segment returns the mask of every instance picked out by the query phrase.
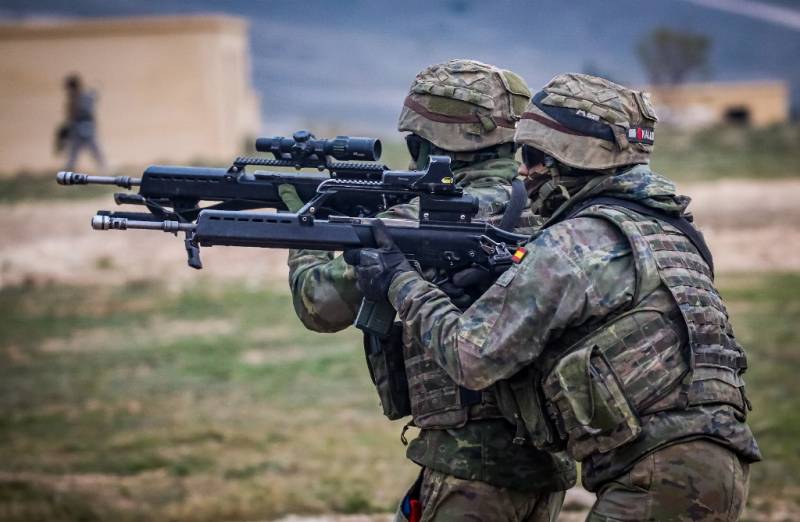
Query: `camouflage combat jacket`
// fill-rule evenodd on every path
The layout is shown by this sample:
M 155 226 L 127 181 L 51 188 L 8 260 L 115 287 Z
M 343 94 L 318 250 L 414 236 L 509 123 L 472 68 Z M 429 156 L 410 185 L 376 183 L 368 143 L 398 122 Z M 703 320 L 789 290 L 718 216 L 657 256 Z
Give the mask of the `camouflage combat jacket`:
M 479 480 L 498 486 L 526 490 L 560 490 L 568 488 L 575 480 L 574 464 L 564 456 L 557 457 L 529 446 L 523 447 L 512 443 L 515 433 L 514 426 L 503 418 L 495 403 L 493 394 L 489 391 L 479 394 L 477 403 L 466 404 L 460 387 L 404 332 L 403 349 L 414 425 L 421 428 L 420 435 L 409 443 L 407 458 L 423 466 L 464 479 Z M 335 332 L 352 325 L 361 301 L 354 271 L 341 256 L 319 251 L 295 250 L 289 254 L 290 283 L 295 311 L 307 329 L 323 332 Z M 482 162 L 454 172 L 455 183 L 479 200 L 479 219 L 502 214 L 510 198 L 510 183 L 516 175 L 517 164 L 511 157 Z M 418 201 L 397 205 L 378 216 L 386 218 L 418 219 Z
M 481 298 L 462 314 L 441 291 L 414 273 L 403 273 L 394 280 L 388 294 L 413 340 L 426 339 L 425 347 L 456 382 L 474 390 L 510 382 L 521 405 L 516 412 L 537 447 L 564 448 L 582 464 L 584 486 L 593 490 L 631 468 L 642 456 L 677 441 L 707 437 L 730 448 L 748 462 L 760 460 L 759 450 L 745 420 L 748 405 L 741 376 L 747 366 L 743 351 L 736 342 L 723 305 L 713 285 L 710 270 L 684 234 L 664 222 L 620 207 L 593 205 L 573 217 L 543 229 L 528 246 L 524 260 L 504 273 Z M 604 180 L 590 195 L 628 199 L 676 216 L 683 212 L 689 199 L 675 195 L 673 183 L 640 166 Z

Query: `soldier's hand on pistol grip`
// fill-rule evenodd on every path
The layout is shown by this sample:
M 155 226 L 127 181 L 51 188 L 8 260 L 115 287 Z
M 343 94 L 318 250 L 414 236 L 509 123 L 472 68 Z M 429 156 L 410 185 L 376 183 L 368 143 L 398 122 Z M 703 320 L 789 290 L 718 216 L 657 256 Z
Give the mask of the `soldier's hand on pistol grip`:
M 290 212 L 295 213 L 304 206 L 304 203 L 299 196 L 294 186 L 290 184 L 280 184 L 278 187 L 278 192 L 279 196 Z
M 438 284 L 439 288 L 448 295 L 452 303 L 460 309 L 465 310 L 475 301 L 492 285 L 494 281 L 501 272 L 486 269 L 475 266 L 461 270 L 450 275 L 446 281 Z
M 385 300 L 392 281 L 398 274 L 413 270 L 412 266 L 395 244 L 382 221 L 378 219 L 373 222 L 372 227 L 373 236 L 379 248 L 352 249 L 344 252 L 345 261 L 354 266 L 357 279 L 357 286 L 366 299 L 373 301 Z

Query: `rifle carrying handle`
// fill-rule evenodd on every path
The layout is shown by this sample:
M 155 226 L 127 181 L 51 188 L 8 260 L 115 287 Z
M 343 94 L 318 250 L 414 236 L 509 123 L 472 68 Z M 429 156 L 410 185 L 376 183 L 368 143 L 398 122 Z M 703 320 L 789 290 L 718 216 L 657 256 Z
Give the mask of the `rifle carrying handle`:
M 354 326 L 369 334 L 373 334 L 383 338 L 389 335 L 393 324 L 396 313 L 395 309 L 388 300 L 374 301 L 363 299 L 361 303 L 357 317 L 355 321 Z

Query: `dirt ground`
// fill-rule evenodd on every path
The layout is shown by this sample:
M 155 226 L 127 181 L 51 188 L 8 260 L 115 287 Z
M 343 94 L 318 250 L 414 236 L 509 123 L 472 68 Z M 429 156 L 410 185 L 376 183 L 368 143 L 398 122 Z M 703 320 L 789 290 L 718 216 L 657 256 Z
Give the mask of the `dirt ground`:
M 245 280 L 253 284 L 283 282 L 287 273 L 284 251 L 218 247 L 202 249 L 204 268 L 201 273 L 186 266 L 183 245 L 179 239 L 163 233 L 147 231 L 93 231 L 88 224 L 97 209 L 109 208 L 108 197 L 98 200 L 71 202 L 36 202 L 0 206 L 0 287 L 28 282 L 39 283 L 53 282 L 77 284 L 118 283 L 140 279 L 161 279 L 179 287 L 197 283 L 204 278 Z M 694 199 L 691 206 L 714 254 L 718 272 L 745 271 L 800 271 L 800 180 L 758 182 L 749 180 L 724 181 L 683 185 L 680 190 Z

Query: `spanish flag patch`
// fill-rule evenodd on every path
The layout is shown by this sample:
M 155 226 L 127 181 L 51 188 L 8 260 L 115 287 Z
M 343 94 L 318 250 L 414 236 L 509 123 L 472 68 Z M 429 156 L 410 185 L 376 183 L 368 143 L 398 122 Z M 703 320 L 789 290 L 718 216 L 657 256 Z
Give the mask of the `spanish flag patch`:
M 527 250 L 523 247 L 518 247 L 517 249 L 512 256 L 512 262 L 516 264 L 520 263 L 524 258 L 527 254 Z

